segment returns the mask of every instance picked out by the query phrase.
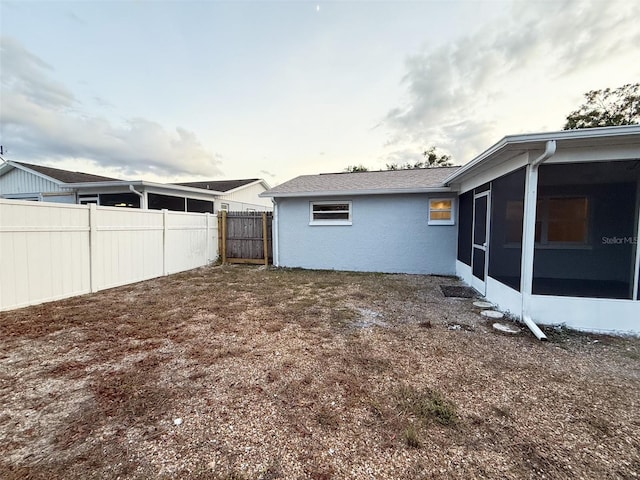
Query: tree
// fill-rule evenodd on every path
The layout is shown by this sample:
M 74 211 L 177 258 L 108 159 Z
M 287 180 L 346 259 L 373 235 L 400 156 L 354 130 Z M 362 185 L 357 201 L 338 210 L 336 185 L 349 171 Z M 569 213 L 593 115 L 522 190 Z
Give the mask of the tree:
M 609 126 L 632 125 L 640 123 L 640 83 L 626 84 L 613 90 L 609 88 L 589 91 L 585 94 L 586 102 L 567 116 L 564 130 Z
M 436 147 L 432 145 L 429 149 L 423 152 L 423 156 L 425 157 L 424 166 L 426 168 L 432 168 L 452 166 L 451 156 L 443 154 L 439 155 L 436 152 Z
M 449 155 L 442 154 L 440 155 L 436 153 L 436 147 L 433 146 L 423 152 L 424 160 L 414 162 L 414 163 L 409 162 L 402 164 L 394 163 L 386 164 L 386 170 L 402 170 L 424 168 L 433 168 L 450 166 L 452 165 L 451 158 Z
M 344 170 L 344 172 L 352 173 L 359 172 L 365 172 L 369 171 L 368 167 L 365 166 L 361 164 L 357 165 L 351 165 L 347 166 Z

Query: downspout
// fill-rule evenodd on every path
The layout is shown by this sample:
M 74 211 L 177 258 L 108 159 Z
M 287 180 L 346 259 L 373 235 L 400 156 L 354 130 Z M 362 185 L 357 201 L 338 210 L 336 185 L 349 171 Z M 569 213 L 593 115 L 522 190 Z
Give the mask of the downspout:
M 278 268 L 279 264 L 279 237 L 278 233 L 279 229 L 278 208 L 278 204 L 274 196 L 272 200 L 274 207 L 273 221 L 272 228 L 272 238 L 273 260 L 273 265 Z
M 527 180 L 527 198 L 525 203 L 524 228 L 523 236 L 522 277 L 522 319 L 525 324 L 539 340 L 546 340 L 547 337 L 531 318 L 529 306 L 530 300 L 532 293 L 533 271 L 533 265 L 535 245 L 535 227 L 537 200 L 538 174 L 538 167 L 556 153 L 556 140 L 550 140 L 546 142 L 545 151 L 537 158 L 530 163 Z
M 139 191 L 135 190 L 134 186 L 130 184 L 129 186 L 129 190 L 134 193 L 140 197 L 140 208 L 142 209 L 146 209 L 145 195 Z

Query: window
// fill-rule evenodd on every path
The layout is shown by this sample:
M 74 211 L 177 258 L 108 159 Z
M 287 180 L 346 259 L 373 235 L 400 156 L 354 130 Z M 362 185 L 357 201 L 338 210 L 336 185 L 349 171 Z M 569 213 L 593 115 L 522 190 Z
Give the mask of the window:
M 537 245 L 584 245 L 588 244 L 589 220 L 589 202 L 586 196 L 578 197 L 543 197 L 538 199 L 536 209 L 535 241 Z M 506 205 L 506 221 L 505 244 L 521 244 L 522 237 L 523 202 L 518 200 L 509 200 Z
M 227 203 L 221 203 L 219 211 L 229 211 L 229 204 Z
M 351 211 L 352 205 L 352 201 L 338 202 L 310 202 L 310 225 L 352 225 L 352 215 Z
M 537 208 L 535 240 L 537 244 L 546 245 L 560 244 L 579 245 L 587 245 L 588 239 L 589 215 L 588 217 L 589 205 L 588 198 L 584 196 L 576 197 L 543 197 L 538 199 Z
M 206 213 L 214 213 L 214 205 L 213 201 L 201 200 L 197 199 L 187 198 L 187 212 Z
M 453 208 L 454 203 L 453 199 L 429 199 L 429 216 L 428 225 L 454 225 L 455 222 Z
M 79 200 L 79 204 L 83 205 L 92 204 L 99 204 L 99 200 L 98 196 L 80 196 Z
M 28 194 L 7 194 L 9 195 L 0 196 L 0 198 L 5 198 L 11 200 L 15 200 L 36 201 L 42 201 L 42 199 L 41 195 L 35 195 L 37 194 L 32 195 Z

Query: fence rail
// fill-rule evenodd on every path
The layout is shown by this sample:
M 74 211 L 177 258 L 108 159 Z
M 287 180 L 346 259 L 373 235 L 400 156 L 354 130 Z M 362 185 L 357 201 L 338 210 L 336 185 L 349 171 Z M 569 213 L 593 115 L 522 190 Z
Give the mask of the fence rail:
M 133 209 L 8 200 L 0 200 L 0 311 L 7 310 L 97 291 L 203 266 L 216 260 L 218 245 L 218 223 L 215 215 L 207 214 Z

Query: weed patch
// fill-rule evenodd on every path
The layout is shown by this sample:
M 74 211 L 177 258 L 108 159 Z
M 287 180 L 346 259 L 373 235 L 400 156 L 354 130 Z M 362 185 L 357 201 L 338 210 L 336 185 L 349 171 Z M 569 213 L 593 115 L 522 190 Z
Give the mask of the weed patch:
M 398 389 L 396 395 L 398 410 L 403 414 L 412 416 L 423 422 L 427 422 L 434 420 L 442 425 L 450 426 L 455 424 L 458 419 L 455 406 L 444 398 L 439 392 L 430 389 L 418 390 L 411 386 L 404 385 Z

